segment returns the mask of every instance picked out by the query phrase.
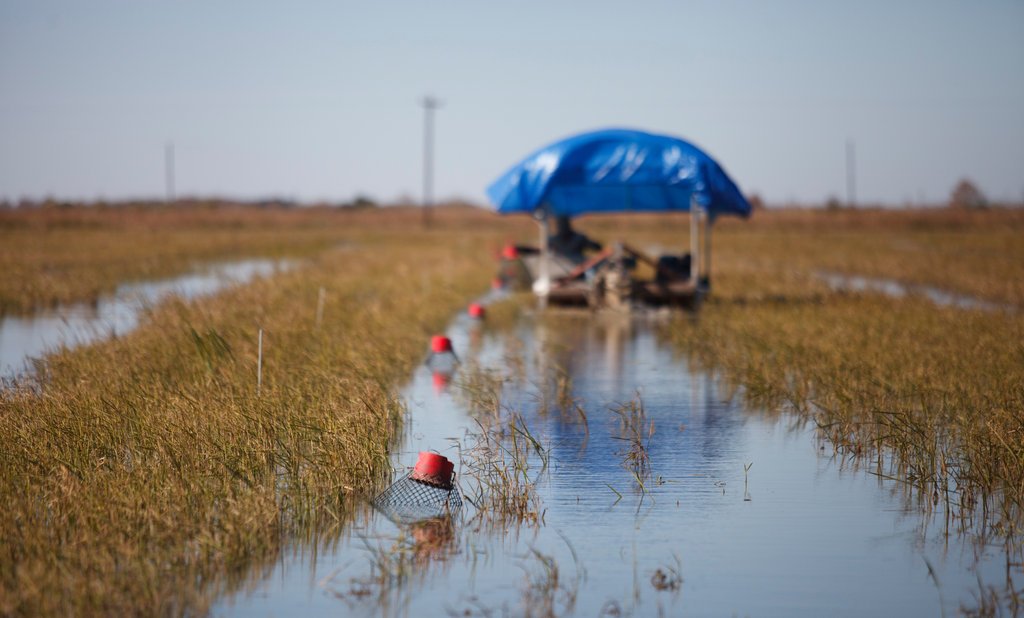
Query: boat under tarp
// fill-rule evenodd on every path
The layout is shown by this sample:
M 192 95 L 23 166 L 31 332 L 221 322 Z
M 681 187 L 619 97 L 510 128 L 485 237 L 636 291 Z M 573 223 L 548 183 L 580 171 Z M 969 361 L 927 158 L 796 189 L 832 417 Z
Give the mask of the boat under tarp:
M 552 303 L 597 306 L 620 306 L 636 302 L 656 305 L 693 306 L 710 286 L 710 228 L 716 217 L 726 215 L 748 217 L 752 207 L 720 165 L 702 150 L 680 138 L 624 129 L 607 129 L 572 136 L 545 146 L 510 168 L 489 186 L 486 194 L 499 214 L 530 214 L 540 225 L 540 242 L 537 248 L 519 246 L 515 252 L 506 252 L 505 260 L 518 260 L 536 293 Z M 584 261 L 565 264 L 547 248 L 551 219 L 598 213 L 628 213 L 633 212 L 690 212 L 690 253 L 686 256 L 651 258 L 621 242 Z M 653 280 L 639 280 L 632 276 L 630 265 L 640 261 L 649 262 L 657 274 Z M 687 273 L 666 265 L 677 265 L 685 258 L 689 268 Z

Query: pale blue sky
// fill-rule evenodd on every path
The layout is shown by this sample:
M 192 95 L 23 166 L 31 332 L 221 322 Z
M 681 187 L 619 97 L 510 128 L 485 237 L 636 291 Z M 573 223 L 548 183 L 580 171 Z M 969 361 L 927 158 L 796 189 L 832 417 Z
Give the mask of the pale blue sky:
M 465 2 L 433 1 L 287 3 L 0 0 L 0 198 L 40 197 L 85 198 L 162 197 L 164 142 L 176 143 L 178 194 L 345 200 L 360 192 L 387 201 L 404 194 L 421 198 L 422 114 L 416 100 L 430 91 L 446 102 L 437 115 L 436 196 L 483 200 L 484 186 L 524 154 L 548 142 L 584 130 L 620 125 L 679 135 L 702 147 L 722 163 L 746 193 L 758 192 L 771 202 L 845 196 L 844 143 L 849 136 L 857 143 L 858 197 L 865 201 L 944 200 L 959 177 L 970 176 L 991 198 L 1024 200 L 1024 0 L 933 2 Z

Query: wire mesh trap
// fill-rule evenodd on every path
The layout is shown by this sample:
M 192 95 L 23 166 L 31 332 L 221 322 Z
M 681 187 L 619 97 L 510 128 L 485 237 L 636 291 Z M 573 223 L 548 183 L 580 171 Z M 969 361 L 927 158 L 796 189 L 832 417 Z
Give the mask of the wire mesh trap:
M 373 505 L 396 524 L 404 525 L 454 514 L 463 506 L 460 494 L 454 483 L 454 464 L 438 454 L 424 452 L 419 454 L 419 460 L 413 470 L 394 483 L 373 500 Z

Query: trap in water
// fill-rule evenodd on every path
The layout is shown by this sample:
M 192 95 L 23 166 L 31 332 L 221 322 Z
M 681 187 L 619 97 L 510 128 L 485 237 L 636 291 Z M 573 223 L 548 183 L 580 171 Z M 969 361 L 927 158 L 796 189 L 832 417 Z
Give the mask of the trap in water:
M 412 471 L 397 481 L 373 500 L 373 505 L 395 523 L 403 525 L 453 514 L 461 508 L 462 500 L 458 490 L 454 483 L 454 464 L 446 458 L 435 453 L 421 452 L 416 465 Z

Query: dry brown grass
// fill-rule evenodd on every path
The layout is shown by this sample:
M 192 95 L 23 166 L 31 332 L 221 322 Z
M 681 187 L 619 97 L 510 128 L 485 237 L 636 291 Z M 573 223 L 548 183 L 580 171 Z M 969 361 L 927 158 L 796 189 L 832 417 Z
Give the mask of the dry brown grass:
M 308 257 L 328 247 L 351 241 L 353 231 L 363 235 L 420 227 L 421 213 L 415 208 L 339 209 L 327 208 L 260 208 L 238 205 L 145 206 L 128 204 L 108 207 L 86 206 L 0 211 L 0 312 L 29 312 L 39 307 L 75 301 L 91 301 L 128 280 L 161 278 L 187 272 L 206 262 L 254 257 Z M 449 232 L 495 226 L 495 217 L 486 211 L 466 207 L 434 208 L 435 229 Z M 516 222 L 504 222 L 505 229 L 514 229 Z

